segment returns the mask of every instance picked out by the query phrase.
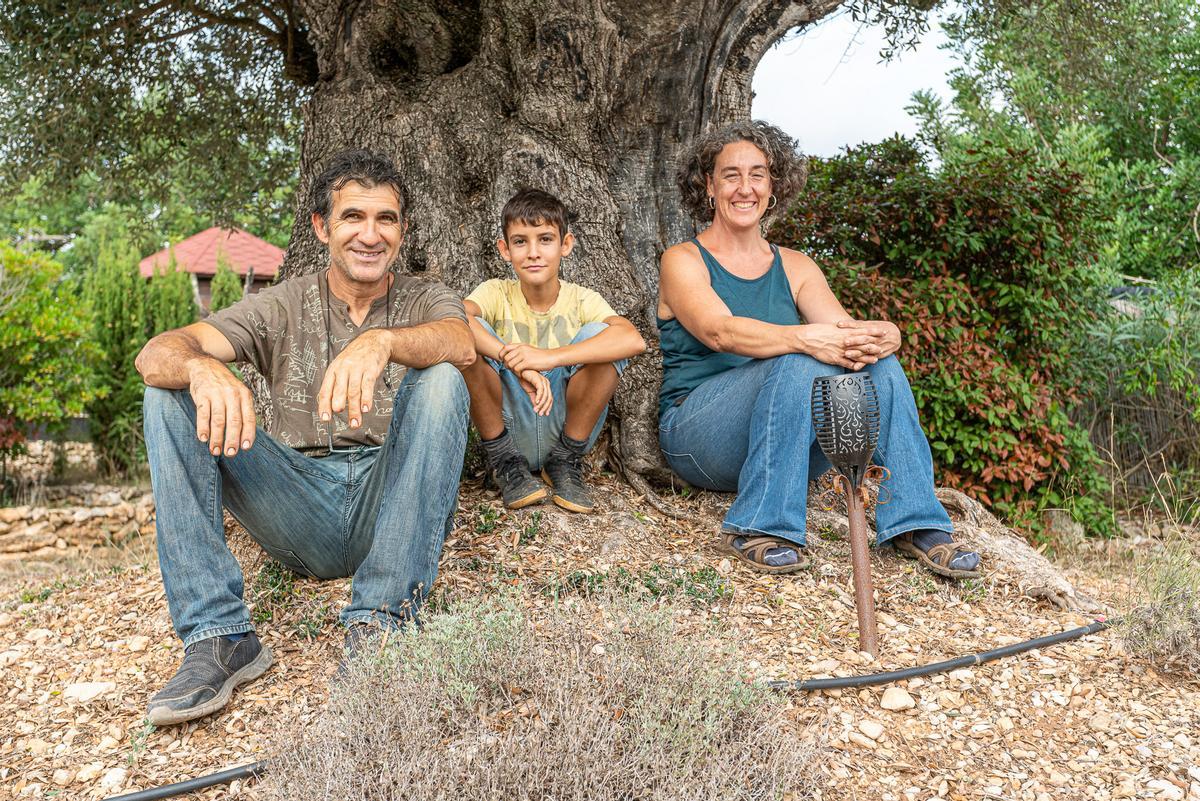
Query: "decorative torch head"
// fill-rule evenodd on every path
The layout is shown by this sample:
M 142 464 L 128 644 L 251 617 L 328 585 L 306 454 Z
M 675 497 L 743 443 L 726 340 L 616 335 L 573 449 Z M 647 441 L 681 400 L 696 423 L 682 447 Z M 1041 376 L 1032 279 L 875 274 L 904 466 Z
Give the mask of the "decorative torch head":
M 814 380 L 812 391 L 812 415 L 818 441 L 823 451 L 834 467 L 856 488 L 860 486 L 877 444 L 880 417 L 877 393 L 869 372 L 856 372 L 819 377 Z

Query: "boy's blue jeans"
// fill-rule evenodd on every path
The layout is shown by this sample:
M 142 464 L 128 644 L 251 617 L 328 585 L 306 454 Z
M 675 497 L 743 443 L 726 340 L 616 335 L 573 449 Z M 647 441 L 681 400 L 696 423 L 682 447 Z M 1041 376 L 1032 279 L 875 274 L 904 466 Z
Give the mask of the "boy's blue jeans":
M 739 492 L 724 520 L 723 531 L 778 537 L 801 545 L 805 544 L 808 483 L 832 467 L 817 444 L 811 416 L 811 394 L 814 378 L 844 371 L 803 354 L 789 354 L 769 359 L 756 360 L 706 380 L 680 404 L 669 407 L 660 419 L 660 446 L 672 470 L 690 484 L 706 489 Z M 879 440 L 873 461 L 889 469 L 890 477 L 882 483 L 876 515 L 878 545 L 917 528 L 954 532 L 947 513 L 935 497 L 931 452 L 920 425 L 911 389 L 897 358 L 890 356 L 867 368 L 878 391 L 881 419 Z
M 309 458 L 275 440 L 259 427 L 254 446 L 232 458 L 214 457 L 196 436 L 195 407 L 188 390 L 146 389 L 144 407 L 145 437 L 157 510 L 157 550 L 171 618 L 185 646 L 213 636 L 250 632 L 253 627 L 243 597 L 243 573 L 225 542 L 221 507 L 227 508 L 269 555 L 298 573 L 323 579 L 354 575 L 351 600 L 339 617 L 343 624 L 372 621 L 391 629 L 412 618 L 436 577 L 439 556 L 455 507 L 468 425 L 468 394 L 460 371 L 447 363 L 408 371 L 397 392 L 390 429 L 383 445 L 335 451 L 322 458 Z
M 553 446 L 559 439 L 566 420 L 566 389 L 568 381 L 581 366 L 577 365 L 556 368 L 543 373 L 549 381 L 554 403 L 548 416 L 537 416 L 529 397 L 520 384 L 518 376 L 498 361 L 487 358 L 487 363 L 499 374 L 503 392 L 502 419 L 517 447 L 527 460 L 532 470 L 540 470 Z M 608 324 L 601 322 L 585 323 L 570 343 L 574 344 L 589 339 L 607 328 Z M 607 415 L 607 406 L 601 414 L 588 439 L 588 451 L 592 448 L 602 429 Z M 620 376 L 629 362 L 626 358 L 612 364 Z M 482 318 L 476 317 L 477 321 L 491 334 L 496 335 L 494 329 Z

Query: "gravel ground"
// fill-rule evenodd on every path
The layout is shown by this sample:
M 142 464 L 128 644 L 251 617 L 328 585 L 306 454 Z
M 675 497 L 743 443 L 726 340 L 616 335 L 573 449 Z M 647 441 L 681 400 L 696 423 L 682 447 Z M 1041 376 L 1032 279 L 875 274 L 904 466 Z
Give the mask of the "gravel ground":
M 56 575 L 0 573 L 0 780 L 0 798 L 97 798 L 191 777 L 262 758 L 274 731 L 305 726 L 323 702 L 341 649 L 335 614 L 348 595 L 348 581 L 320 582 L 283 575 L 232 525 L 230 540 L 247 573 L 247 590 L 260 635 L 275 650 L 276 664 L 263 678 L 242 689 L 222 713 L 190 724 L 158 730 L 144 724 L 145 701 L 176 669 L 182 651 L 171 629 L 149 537 L 87 559 L 69 548 Z M 1000 578 L 955 584 L 933 577 L 887 551 L 872 554 L 883 649 L 877 662 L 857 652 L 847 543 L 834 534 L 812 544 L 813 568 L 794 576 L 762 576 L 730 562 L 718 549 L 714 534 L 726 497 L 709 494 L 675 501 L 694 518 L 686 521 L 663 517 L 623 484 L 601 478 L 604 514 L 576 517 L 549 506 L 513 513 L 477 486 L 465 485 L 436 590 L 442 597 L 471 595 L 510 585 L 526 590 L 533 608 L 608 574 L 652 594 L 671 584 L 692 601 L 684 613 L 699 627 L 717 619 L 745 645 L 747 678 L 758 680 L 843 675 L 922 664 L 1083 625 L 1091 619 L 1037 603 Z M 793 717 L 823 743 L 825 771 L 812 779 L 815 796 L 830 799 L 1200 799 L 1200 680 L 1161 673 L 1123 653 L 1110 631 L 1055 648 L 889 687 L 780 696 Z M 1119 608 L 1129 591 L 1127 563 L 1120 556 L 1144 540 L 1076 547 L 1061 563 L 1069 580 L 1091 596 Z M 195 795 L 199 798 L 256 798 L 254 781 Z

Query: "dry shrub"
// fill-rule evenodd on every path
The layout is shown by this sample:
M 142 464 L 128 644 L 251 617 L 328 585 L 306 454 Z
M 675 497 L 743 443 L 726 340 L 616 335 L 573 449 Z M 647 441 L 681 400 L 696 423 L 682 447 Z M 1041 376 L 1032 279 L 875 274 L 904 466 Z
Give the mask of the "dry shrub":
M 603 600 L 573 598 L 534 613 L 525 610 L 517 597 L 457 604 L 427 620 L 423 632 L 394 636 L 378 658 L 359 658 L 318 719 L 302 731 L 284 730 L 276 737 L 274 764 L 265 789 L 270 797 L 295 801 L 323 799 L 589 799 L 809 799 L 821 775 L 810 733 L 794 731 L 782 715 L 780 698 L 745 682 L 732 645 L 713 634 L 683 635 L 673 622 L 679 608 L 611 596 Z
M 1200 565 L 1186 541 L 1174 540 L 1146 559 L 1139 572 L 1131 610 L 1119 621 L 1118 630 L 1125 648 L 1133 655 L 1146 659 L 1157 668 L 1193 675 L 1200 670 Z

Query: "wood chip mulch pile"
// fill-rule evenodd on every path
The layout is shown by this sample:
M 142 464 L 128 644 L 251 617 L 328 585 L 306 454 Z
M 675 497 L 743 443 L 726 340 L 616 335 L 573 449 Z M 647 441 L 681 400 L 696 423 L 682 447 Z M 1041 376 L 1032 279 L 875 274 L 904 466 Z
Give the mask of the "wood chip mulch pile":
M 241 689 L 223 712 L 187 725 L 157 729 L 144 724 L 145 701 L 174 673 L 183 652 L 172 631 L 149 536 L 92 560 L 64 559 L 59 575 L 0 573 L 0 798 L 98 798 L 180 780 L 261 759 L 274 732 L 302 728 L 321 708 L 342 648 L 336 613 L 348 597 L 349 581 L 317 582 L 282 572 L 231 524 L 231 543 L 246 572 L 247 595 L 260 636 L 275 651 L 276 663 L 264 677 Z M 596 477 L 601 514 L 572 515 L 549 505 L 512 513 L 477 483 L 465 483 L 432 603 L 518 586 L 534 608 L 557 595 L 615 583 L 652 596 L 669 589 L 686 598 L 696 620 L 721 622 L 728 634 L 743 639 L 748 677 L 759 680 L 851 675 L 928 663 L 1087 624 L 1090 619 L 1036 602 L 996 579 L 951 584 L 886 551 L 872 553 L 883 652 L 875 663 L 857 650 L 847 542 L 834 532 L 811 544 L 813 567 L 793 576 L 766 576 L 749 571 L 720 552 L 715 533 L 729 497 L 707 493 L 671 500 L 693 519 L 665 517 L 623 483 L 607 476 Z M 1122 652 L 1111 631 L 1055 648 L 891 686 L 786 696 L 789 713 L 824 743 L 824 776 L 814 778 L 816 798 L 890 801 L 938 799 L 1200 799 L 1200 680 L 1161 673 Z M 1065 572 L 1087 594 L 1117 607 L 1124 605 L 1129 577 L 1084 553 Z M 196 794 L 205 799 L 259 797 L 251 780 Z

